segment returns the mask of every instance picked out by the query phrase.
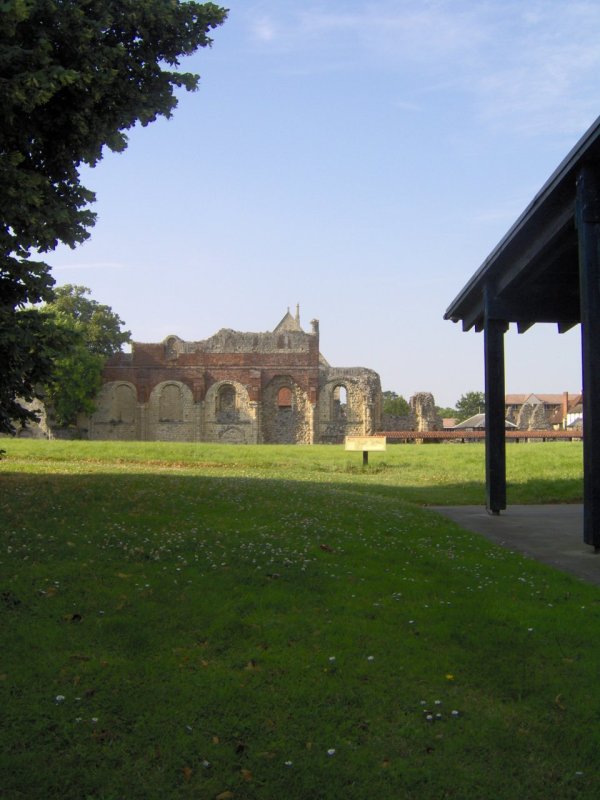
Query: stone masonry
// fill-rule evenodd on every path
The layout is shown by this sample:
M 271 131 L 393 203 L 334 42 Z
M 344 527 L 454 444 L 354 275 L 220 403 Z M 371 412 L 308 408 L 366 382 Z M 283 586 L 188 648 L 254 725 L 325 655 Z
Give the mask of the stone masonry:
M 443 429 L 443 423 L 436 411 L 435 402 L 433 394 L 426 392 L 418 392 L 410 398 L 410 416 L 411 426 L 412 430 L 421 431 L 438 431 Z
M 308 334 L 301 328 L 298 309 L 294 318 L 288 311 L 273 332 L 249 333 L 223 329 L 204 341 L 187 342 L 172 334 L 158 344 L 133 343 L 132 353 L 118 353 L 107 362 L 95 413 L 84 423 L 89 439 L 229 442 L 234 443 L 340 443 L 348 435 L 371 435 L 381 428 L 381 388 L 378 373 L 364 368 L 331 368 L 319 352 L 319 325 L 315 319 Z

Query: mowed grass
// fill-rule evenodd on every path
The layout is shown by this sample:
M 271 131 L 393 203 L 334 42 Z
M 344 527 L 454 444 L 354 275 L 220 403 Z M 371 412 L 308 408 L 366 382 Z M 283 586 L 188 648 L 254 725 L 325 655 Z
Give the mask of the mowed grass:
M 189 443 L 142 442 L 113 442 L 5 440 L 4 449 L 8 448 L 10 468 L 43 471 L 92 469 L 95 465 L 110 464 L 110 469 L 119 471 L 193 468 L 195 475 L 227 475 L 256 478 L 287 478 L 304 481 L 352 483 L 356 491 L 391 491 L 395 498 L 400 488 L 403 500 L 425 505 L 479 504 L 485 502 L 485 465 L 483 444 L 388 445 L 386 453 L 371 453 L 368 468 L 363 470 L 361 453 L 346 453 L 342 446 L 317 445 L 311 446 L 233 446 Z M 582 442 L 536 443 L 508 444 L 507 450 L 508 503 L 529 503 L 582 502 Z
M 141 799 L 150 798 L 420 798 L 595 798 L 600 796 L 600 590 L 466 532 L 422 505 L 483 502 L 483 449 L 482 445 L 397 446 L 371 456 L 369 468 L 361 469 L 361 454 L 346 454 L 341 447 L 278 447 L 4 441 L 8 456 L 0 462 L 0 709 L 0 797 L 5 798 Z M 579 501 L 581 497 L 581 445 L 548 443 L 508 447 L 509 502 Z

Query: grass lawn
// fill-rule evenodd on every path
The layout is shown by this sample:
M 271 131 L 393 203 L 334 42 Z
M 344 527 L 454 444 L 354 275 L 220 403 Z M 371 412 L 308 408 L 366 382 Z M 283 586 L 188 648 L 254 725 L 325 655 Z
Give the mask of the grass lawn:
M 341 447 L 249 447 L 147 443 L 32 442 L 3 440 L 7 455 L 0 463 L 0 798 L 124 800 L 170 798 L 293 800 L 389 798 L 484 800 L 600 797 L 600 590 L 494 545 L 426 509 L 427 504 L 484 503 L 482 445 L 398 445 L 372 457 L 364 470 L 361 454 L 346 454 Z M 580 502 L 583 458 L 580 443 L 543 443 L 507 447 L 509 502 Z

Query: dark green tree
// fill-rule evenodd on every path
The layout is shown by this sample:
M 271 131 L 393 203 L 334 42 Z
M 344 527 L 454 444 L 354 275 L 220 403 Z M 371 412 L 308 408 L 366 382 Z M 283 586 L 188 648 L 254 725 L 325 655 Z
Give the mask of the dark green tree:
M 77 331 L 89 352 L 101 356 L 108 357 L 121 350 L 123 345 L 131 340 L 131 333 L 120 329 L 125 323 L 110 307 L 87 297 L 92 291 L 87 287 L 70 284 L 66 284 L 55 288 L 53 300 L 43 306 L 44 311 L 52 313 L 58 324 L 69 327 Z
M 443 407 L 435 406 L 436 414 L 442 418 L 457 418 L 458 414 L 456 408 L 447 407 Z
M 91 413 L 94 409 L 94 401 L 101 385 L 102 371 L 107 358 L 122 349 L 123 344 L 131 340 L 130 332 L 121 330 L 124 323 L 110 307 L 88 298 L 90 291 L 87 287 L 68 284 L 56 288 L 54 300 L 44 306 L 41 313 L 52 318 L 56 326 L 64 332 L 70 343 L 54 360 L 52 375 L 45 385 L 44 398 L 53 419 L 60 425 L 68 425 L 75 422 L 78 413 L 83 412 Z
M 383 403 L 382 410 L 384 414 L 395 416 L 405 416 L 409 414 L 410 410 L 410 406 L 404 397 L 393 391 L 387 390 L 382 392 Z
M 13 430 L 7 419 L 32 419 L 32 413 L 14 409 L 15 397 L 27 397 L 44 376 L 48 360 L 29 350 L 32 320 L 18 311 L 28 304 L 51 300 L 53 280 L 47 263 L 34 259 L 63 243 L 72 247 L 85 240 L 96 218 L 89 207 L 96 197 L 79 182 L 81 165 L 96 166 L 105 148 L 122 152 L 127 146 L 127 131 L 139 122 L 144 126 L 161 116 L 170 118 L 176 105 L 175 88 L 197 89 L 198 75 L 177 71 L 180 58 L 212 43 L 209 32 L 224 22 L 227 11 L 213 3 L 183 2 L 179 0 L 5 0 L 0 3 L 0 293 L 0 331 L 3 360 L 0 369 L 0 432 Z M 47 324 L 36 331 L 38 336 L 49 329 Z
M 483 392 L 477 391 L 471 391 L 461 395 L 456 405 L 457 418 L 462 421 L 471 417 L 479 413 L 485 413 L 485 396 Z
M 36 414 L 25 405 L 40 396 L 41 387 L 52 373 L 57 358 L 74 346 L 76 338 L 72 331 L 57 326 L 52 317 L 33 308 L 19 310 L 0 307 L 0 432 L 14 434 L 19 427 L 36 418 Z

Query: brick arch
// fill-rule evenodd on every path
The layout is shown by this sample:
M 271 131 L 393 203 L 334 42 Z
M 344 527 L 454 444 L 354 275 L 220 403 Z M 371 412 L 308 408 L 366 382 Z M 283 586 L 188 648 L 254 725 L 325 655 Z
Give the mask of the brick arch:
M 184 383 L 180 381 L 168 380 L 160 383 L 154 386 L 150 394 L 148 404 L 151 415 L 156 417 L 156 421 L 167 422 L 181 422 L 185 421 L 185 404 L 192 401 L 192 393 L 190 388 Z
M 138 395 L 136 387 L 133 383 L 126 381 L 114 381 L 103 384 L 96 399 L 96 411 L 90 416 L 90 425 L 93 438 L 106 439 L 129 440 L 137 438 Z
M 158 403 L 159 403 L 159 421 L 164 422 L 183 422 L 183 395 L 181 385 L 175 382 L 164 383 L 160 391 Z
M 207 391 L 204 402 L 203 428 L 205 436 L 208 441 L 218 441 L 236 443 L 256 443 L 257 439 L 256 420 L 256 404 L 251 401 L 247 388 L 240 382 L 233 380 L 221 380 L 211 385 Z
M 217 394 L 216 401 L 216 412 L 224 414 L 231 413 L 236 413 L 238 402 L 238 394 L 235 387 L 230 383 L 225 383 L 220 388 Z
M 223 380 L 215 383 L 210 386 L 206 393 L 205 400 L 206 416 L 216 421 L 219 414 L 230 412 L 237 414 L 243 414 L 248 408 L 250 401 L 249 395 L 245 386 L 239 382 L 234 380 Z
M 192 391 L 188 385 L 181 381 L 170 380 L 161 382 L 153 387 L 149 398 L 147 407 L 148 427 L 147 431 L 149 440 L 170 441 L 192 441 L 195 437 L 195 421 L 193 396 Z
M 117 423 L 124 422 L 133 422 L 135 418 L 135 412 L 137 401 L 137 393 L 135 385 L 126 381 L 117 381 L 104 383 L 97 397 L 95 417 L 97 421 L 101 421 Z
M 112 409 L 113 411 L 112 418 L 118 422 L 129 424 L 135 422 L 135 418 L 137 402 L 137 391 L 133 384 L 126 382 L 119 382 L 114 387 Z

